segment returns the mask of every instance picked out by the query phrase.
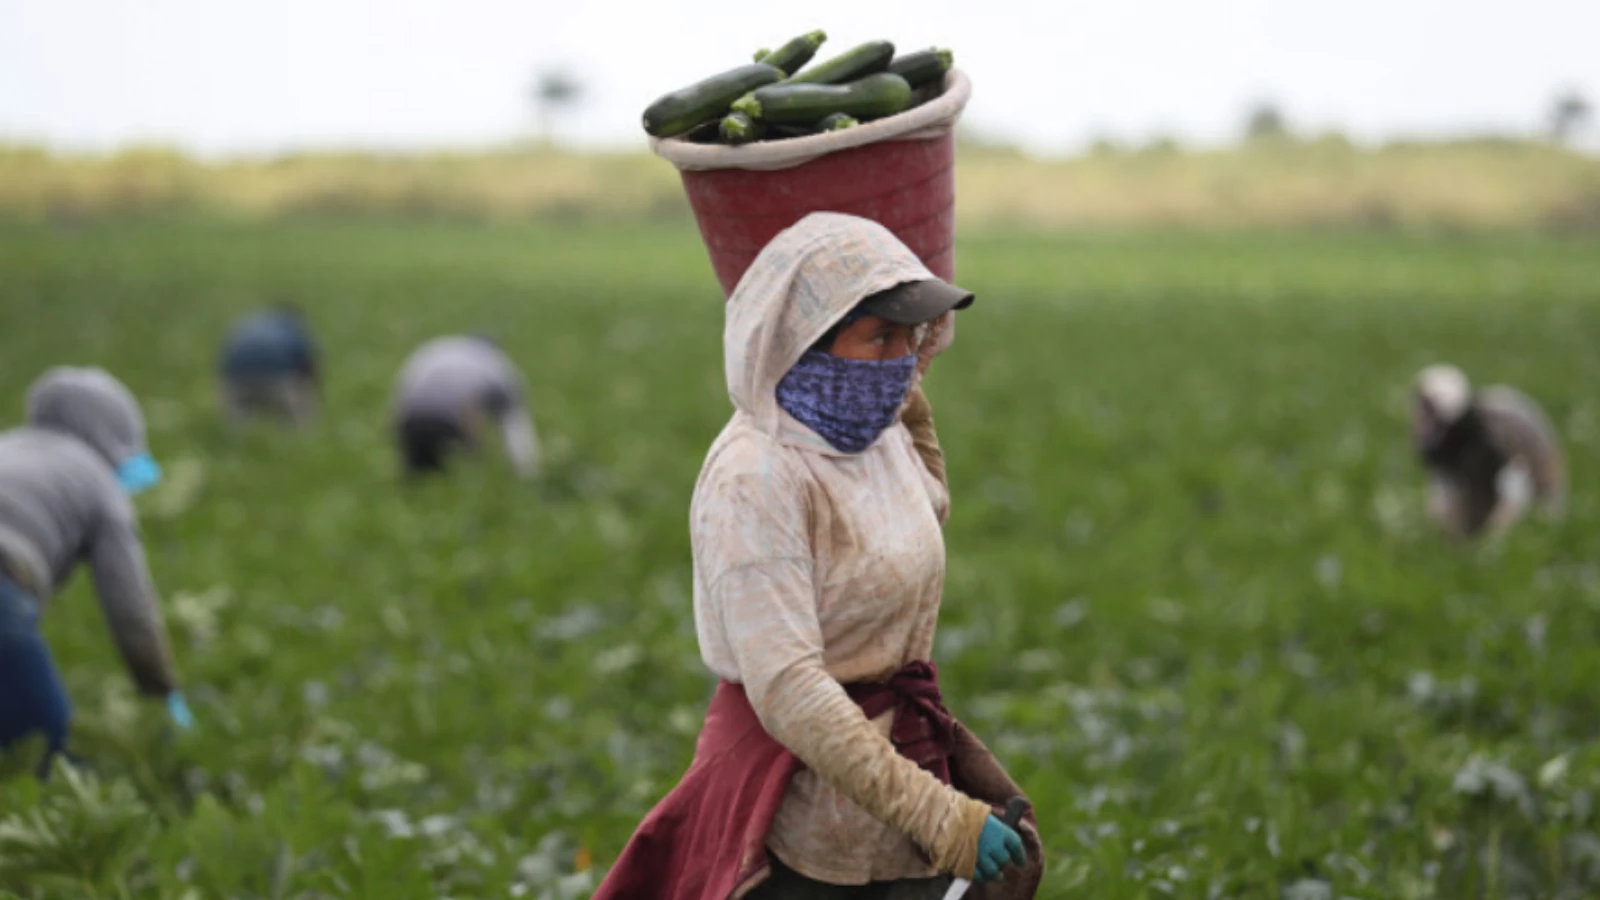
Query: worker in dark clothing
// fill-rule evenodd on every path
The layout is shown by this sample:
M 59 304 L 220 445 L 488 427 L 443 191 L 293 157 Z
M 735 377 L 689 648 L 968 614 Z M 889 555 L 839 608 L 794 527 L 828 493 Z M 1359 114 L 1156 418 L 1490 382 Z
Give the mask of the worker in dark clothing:
M 272 416 L 296 426 L 308 423 L 316 410 L 320 393 L 319 353 L 300 310 L 292 304 L 280 304 L 252 314 L 238 321 L 226 337 L 219 365 L 222 382 L 222 405 L 234 425 L 255 414 Z

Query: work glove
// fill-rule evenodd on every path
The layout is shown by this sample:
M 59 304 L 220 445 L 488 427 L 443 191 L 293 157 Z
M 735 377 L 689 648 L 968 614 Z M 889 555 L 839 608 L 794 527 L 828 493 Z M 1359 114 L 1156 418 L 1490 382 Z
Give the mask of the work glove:
M 195 723 L 193 715 L 182 693 L 178 691 L 172 691 L 166 698 L 167 709 L 172 720 L 181 730 L 188 731 L 193 729 Z
M 975 877 L 971 880 L 976 884 L 1000 880 L 1006 865 L 1022 866 L 1027 863 L 1026 851 L 1020 835 L 1013 829 L 991 814 L 984 825 L 979 837 Z

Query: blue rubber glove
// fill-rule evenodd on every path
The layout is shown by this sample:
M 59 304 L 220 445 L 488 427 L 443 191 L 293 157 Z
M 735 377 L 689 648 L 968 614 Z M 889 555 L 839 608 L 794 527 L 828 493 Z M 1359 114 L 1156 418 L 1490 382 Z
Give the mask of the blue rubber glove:
M 167 696 L 166 703 L 171 719 L 180 729 L 185 731 L 192 730 L 194 726 L 194 717 L 181 692 L 175 691 Z
M 986 821 L 979 838 L 976 871 L 973 883 L 978 884 L 999 880 L 1006 865 L 1022 866 L 1027 863 L 1026 851 L 1020 834 L 991 814 Z
M 116 474 L 119 481 L 129 495 L 137 495 L 159 483 L 163 474 L 160 466 L 147 451 L 126 458 L 118 467 Z

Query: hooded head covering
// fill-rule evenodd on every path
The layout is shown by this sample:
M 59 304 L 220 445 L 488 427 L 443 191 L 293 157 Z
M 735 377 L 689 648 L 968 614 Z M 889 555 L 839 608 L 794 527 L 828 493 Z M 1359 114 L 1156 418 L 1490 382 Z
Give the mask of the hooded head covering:
M 54 367 L 44 373 L 30 387 L 27 394 L 27 417 L 30 425 L 76 437 L 94 449 L 119 475 L 131 491 L 147 487 L 159 478 L 159 470 L 148 453 L 144 420 L 137 400 L 119 380 L 101 368 Z
M 752 263 L 727 303 L 724 339 L 725 370 L 730 397 L 737 410 L 752 417 L 759 431 L 777 437 L 784 418 L 776 397 L 776 385 L 810 347 L 864 298 L 902 283 L 937 278 L 891 231 L 873 220 L 839 213 L 813 212 L 772 239 Z
M 273 378 L 291 375 L 315 375 L 319 355 L 306 321 L 297 306 L 281 303 L 253 313 L 239 320 L 225 338 L 220 359 L 220 371 L 225 377 L 238 379 Z

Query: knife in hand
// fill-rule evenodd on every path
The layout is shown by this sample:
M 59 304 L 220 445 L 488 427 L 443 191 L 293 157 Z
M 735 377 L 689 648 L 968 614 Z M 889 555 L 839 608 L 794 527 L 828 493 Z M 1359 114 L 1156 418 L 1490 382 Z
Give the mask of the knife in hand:
M 1022 817 L 1029 807 L 1028 801 L 1020 796 L 1014 796 L 1007 801 L 1001 822 L 1014 830 L 1018 829 Z M 953 881 L 950 887 L 944 896 L 943 900 L 960 900 L 967 892 L 971 886 L 970 880 L 957 877 Z

